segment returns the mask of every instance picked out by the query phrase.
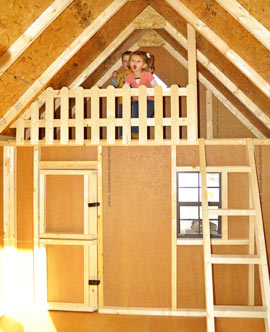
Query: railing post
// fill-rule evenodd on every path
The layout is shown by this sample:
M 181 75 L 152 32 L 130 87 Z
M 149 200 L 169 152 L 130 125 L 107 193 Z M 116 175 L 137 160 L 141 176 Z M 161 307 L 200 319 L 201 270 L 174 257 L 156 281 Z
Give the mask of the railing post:
M 114 87 L 110 85 L 107 89 L 106 92 L 107 90 L 107 142 L 110 144 L 114 144 L 115 142 L 115 89 Z
M 154 105 L 155 113 L 154 111 L 155 123 L 155 142 L 158 144 L 162 142 L 163 140 L 163 91 L 161 86 L 156 86 L 154 90 L 155 91 L 154 96 L 155 94 L 155 101 Z
M 188 120 L 187 137 L 188 141 L 195 141 L 198 137 L 198 125 L 197 114 L 196 109 L 197 111 L 196 102 L 195 87 L 191 84 L 190 83 L 187 87 L 187 116 Z

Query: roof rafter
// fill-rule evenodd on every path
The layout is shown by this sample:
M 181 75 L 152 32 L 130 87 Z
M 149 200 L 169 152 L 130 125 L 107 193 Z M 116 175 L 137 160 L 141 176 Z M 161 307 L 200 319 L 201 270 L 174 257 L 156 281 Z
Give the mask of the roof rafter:
M 266 30 L 268 29 L 258 21 L 243 7 L 235 0 L 215 0 L 228 12 L 241 24 L 259 41 L 269 50 L 270 50 L 270 31 Z
M 248 64 L 232 49 L 211 29 L 194 14 L 184 4 L 177 0 L 165 0 L 175 11 L 194 27 L 197 31 L 217 48 L 222 54 L 238 68 L 241 72 L 263 92 L 270 99 L 270 85 Z
M 55 0 L 35 21 L 7 50 L 0 58 L 0 64 L 2 64 L 0 71 L 0 76 L 4 73 L 8 67 L 12 65 L 21 54 L 29 47 L 48 26 L 56 19 L 73 0 Z
M 114 0 L 106 9 L 103 13 L 98 16 L 80 35 L 76 40 L 72 42 L 68 48 L 50 65 L 47 69 L 29 88 L 18 100 L 14 105 L 10 107 L 0 120 L 0 132 L 7 128 L 8 126 L 18 115 L 29 102 L 31 100 L 39 93 L 46 84 L 67 62 L 107 21 L 113 16 L 115 12 L 119 10 L 128 0 Z
M 197 49 L 197 60 L 206 68 L 234 95 L 263 123 L 270 129 L 270 118 L 255 104 L 224 74 Z M 166 22 L 165 30 L 174 38 L 187 50 L 187 39 L 180 33 L 168 22 Z

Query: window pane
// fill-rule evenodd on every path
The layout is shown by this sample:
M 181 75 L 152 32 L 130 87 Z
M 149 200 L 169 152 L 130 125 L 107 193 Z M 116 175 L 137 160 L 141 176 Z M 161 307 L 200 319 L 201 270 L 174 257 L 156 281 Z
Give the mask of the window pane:
M 220 187 L 220 174 L 218 173 L 208 173 L 206 174 L 207 178 L 207 187 Z M 201 177 L 199 174 L 199 186 L 201 186 Z
M 220 200 L 220 192 L 219 188 L 207 188 L 208 201 L 211 202 L 219 202 Z M 202 197 L 201 199 L 202 195 L 201 190 L 200 188 L 200 202 L 202 202 Z
M 198 202 L 198 188 L 179 188 L 178 191 L 178 201 L 181 202 Z
M 209 215 L 209 220 L 211 217 L 211 220 L 214 219 L 218 219 L 218 215 L 216 215 L 212 216 L 212 214 L 210 217 L 210 213 Z M 200 207 L 200 218 L 202 219 L 203 218 L 202 211 L 202 207 Z M 210 207 L 208 208 L 210 209 L 218 209 L 218 206 L 212 206 Z
M 211 218 L 210 223 L 210 233 L 213 234 L 218 234 L 218 220 L 212 220 Z
M 198 173 L 196 172 L 189 173 L 187 172 L 180 172 L 182 173 L 178 173 L 178 186 L 181 187 L 198 187 Z
M 196 206 L 180 206 L 180 219 L 198 219 L 198 207 Z
M 180 220 L 180 233 L 183 234 L 199 234 L 199 221 L 197 220 Z
M 207 187 L 219 187 L 220 185 L 220 178 L 219 173 L 207 173 Z

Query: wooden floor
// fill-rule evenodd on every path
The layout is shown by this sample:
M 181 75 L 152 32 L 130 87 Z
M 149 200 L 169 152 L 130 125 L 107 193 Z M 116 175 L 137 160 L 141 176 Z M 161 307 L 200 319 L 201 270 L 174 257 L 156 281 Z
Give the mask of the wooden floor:
M 92 331 L 99 332 L 180 332 L 206 332 L 206 327 L 205 320 L 201 318 L 166 317 L 144 316 L 107 315 L 104 314 L 92 313 L 63 312 L 57 311 L 52 312 L 41 311 L 37 312 L 27 312 L 12 314 L 0 318 L 0 332 L 88 332 Z M 219 332 L 265 332 L 263 320 L 255 319 L 217 319 L 216 324 L 216 331 Z

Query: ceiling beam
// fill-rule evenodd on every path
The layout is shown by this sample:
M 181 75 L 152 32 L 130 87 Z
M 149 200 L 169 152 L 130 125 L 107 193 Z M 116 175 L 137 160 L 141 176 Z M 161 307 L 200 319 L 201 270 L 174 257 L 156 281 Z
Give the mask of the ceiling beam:
M 229 13 L 241 24 L 259 41 L 269 50 L 270 50 L 270 31 L 266 30 L 268 29 L 253 17 L 245 8 L 241 6 L 238 1 L 234 0 L 215 0 Z
M 4 73 L 8 67 L 12 65 L 19 56 L 29 47 L 48 26 L 56 19 L 73 0 L 55 0 L 35 21 L 7 50 L 0 58 L 0 76 Z
M 252 82 L 256 85 L 258 89 L 262 91 L 270 99 L 270 84 L 263 79 L 252 67 L 248 64 L 232 49 L 212 30 L 194 14 L 181 2 L 177 0 L 165 0 L 172 8 L 190 24 L 205 38 L 211 43 L 230 61 Z
M 10 107 L 0 120 L 0 133 L 7 128 L 10 124 L 20 113 L 24 108 L 42 89 L 57 72 L 62 68 L 83 45 L 106 23 L 128 0 L 114 0 L 106 9 L 102 14 L 97 17 L 80 35 L 76 40 L 71 43 L 65 50 L 42 74 L 29 88 L 18 100 L 14 105 Z

